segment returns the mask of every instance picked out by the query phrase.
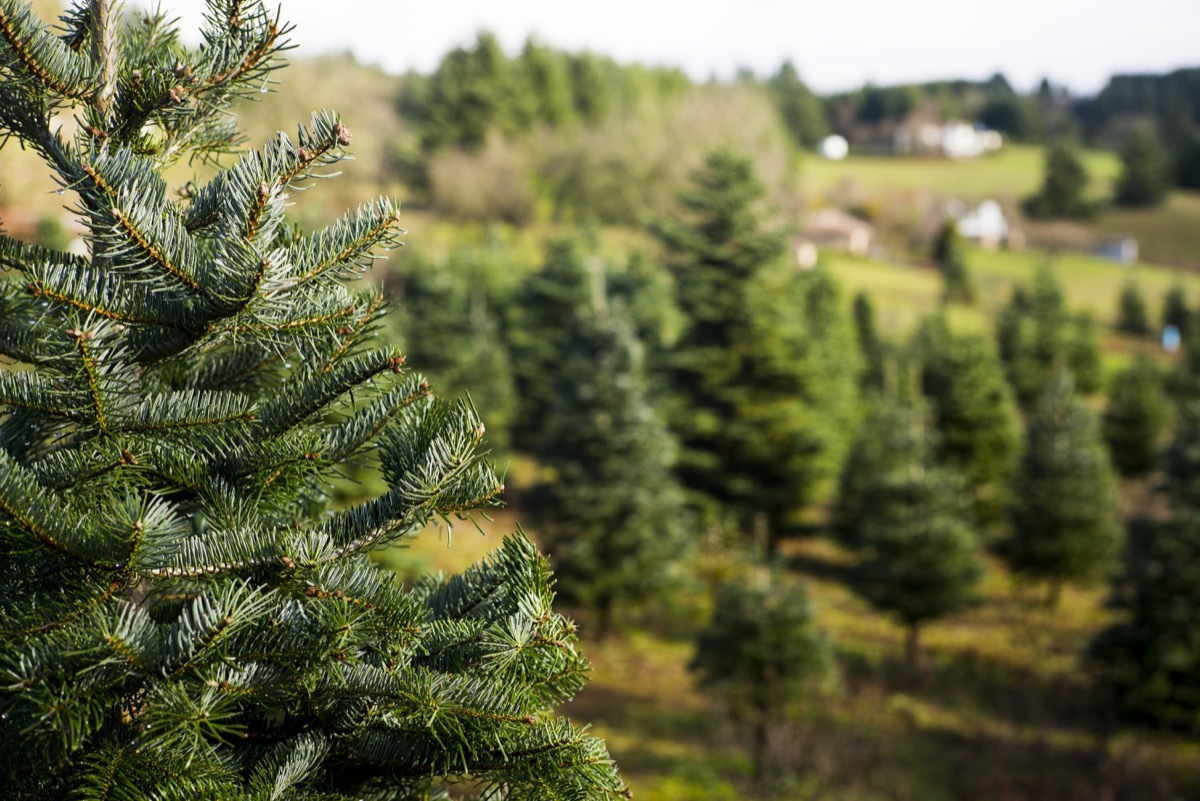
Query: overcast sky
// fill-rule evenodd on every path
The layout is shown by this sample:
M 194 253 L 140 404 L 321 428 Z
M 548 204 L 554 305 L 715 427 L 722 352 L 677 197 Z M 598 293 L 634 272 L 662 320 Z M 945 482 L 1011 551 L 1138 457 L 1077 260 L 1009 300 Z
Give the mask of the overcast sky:
M 1001 70 L 1018 89 L 1030 89 L 1043 75 L 1083 93 L 1096 92 L 1114 72 L 1160 72 L 1183 66 L 1200 66 L 1200 0 L 780 0 L 610 0 L 591 4 L 550 0 L 282 0 L 283 17 L 297 25 L 293 38 L 301 54 L 350 49 L 362 60 L 398 73 L 413 68 L 429 72 L 448 49 L 471 43 L 477 30 L 491 29 L 512 54 L 531 33 L 545 43 L 572 50 L 587 48 L 622 60 L 684 67 L 694 78 L 729 77 L 742 65 L 761 75 L 773 72 L 786 57 L 792 59 L 808 83 L 822 92 L 851 88 L 868 81 L 885 84 L 953 77 L 984 78 Z M 186 29 L 198 27 L 203 0 L 162 0 L 164 6 L 183 15 Z

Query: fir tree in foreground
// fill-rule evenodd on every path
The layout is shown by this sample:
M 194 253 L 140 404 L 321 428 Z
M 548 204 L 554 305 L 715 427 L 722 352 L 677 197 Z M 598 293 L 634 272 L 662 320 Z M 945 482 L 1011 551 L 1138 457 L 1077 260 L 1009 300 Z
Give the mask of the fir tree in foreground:
M 606 798 L 621 788 L 604 746 L 549 710 L 582 686 L 585 668 L 570 623 L 552 612 L 549 571 L 525 537 L 512 536 L 490 560 L 453 579 L 427 579 L 408 591 L 369 561 L 367 551 L 414 532 L 428 522 L 493 502 L 501 487 L 481 452 L 482 425 L 469 405 L 439 403 L 396 351 L 379 347 L 374 334 L 385 306 L 379 293 L 349 283 L 400 234 L 395 204 L 382 199 L 307 237 L 287 226 L 283 211 L 294 191 L 341 156 L 351 133 L 333 114 L 318 114 L 294 141 L 282 135 L 174 200 L 162 176 L 169 164 L 230 150 L 237 134 L 223 110 L 237 94 L 257 92 L 278 62 L 285 32 L 259 2 L 210 0 L 201 49 L 185 49 L 162 11 L 118 28 L 109 3 L 98 0 L 69 12 L 61 37 L 49 31 L 15 0 L 0 0 L 0 128 L 45 159 L 88 229 L 89 256 L 81 257 L 0 237 L 0 354 L 20 366 L 0 374 L 0 783 L 21 798 L 430 798 L 444 794 L 447 779 L 464 781 L 493 798 Z M 330 511 L 325 494 L 340 465 L 378 464 L 388 490 L 354 508 Z M 52 116 L 73 106 L 80 124 L 72 136 L 52 124 Z
M 539 445 L 538 458 L 554 476 L 535 489 L 533 502 L 540 539 L 553 560 L 559 594 L 591 612 L 598 637 L 608 636 L 618 613 L 664 593 L 688 549 L 682 493 L 673 477 L 674 442 L 648 402 L 639 346 L 620 309 L 579 310 L 565 325 L 566 335 L 554 386 L 556 400 L 547 413 Z
M 1121 544 L 1117 489 L 1111 464 L 1091 410 L 1074 395 L 1070 374 L 1061 371 L 1040 401 L 1028 425 L 1025 447 L 1015 485 L 1011 537 L 1001 545 L 1001 553 L 1015 573 L 1047 585 L 1049 604 L 1056 604 L 1063 583 L 1086 582 L 1101 578 L 1112 565 Z

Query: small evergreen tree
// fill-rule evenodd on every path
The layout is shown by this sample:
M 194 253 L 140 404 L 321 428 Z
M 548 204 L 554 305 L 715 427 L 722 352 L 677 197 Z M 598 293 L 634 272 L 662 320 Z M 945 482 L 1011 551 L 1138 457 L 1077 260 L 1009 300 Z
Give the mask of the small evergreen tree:
M 906 436 L 864 425 L 861 437 L 882 440 L 887 436 L 907 449 L 888 456 L 889 468 L 869 475 L 863 483 L 860 510 L 851 541 L 857 544 L 860 558 L 848 576 L 853 589 L 877 609 L 893 615 L 907 628 L 906 659 L 911 668 L 920 663 L 920 631 L 924 624 L 977 604 L 983 571 L 980 542 L 969 523 L 970 509 L 962 480 L 953 473 L 933 465 L 922 410 L 918 407 L 885 411 L 868 418 L 870 422 L 896 420 L 910 429 Z
M 833 654 L 829 638 L 815 626 L 812 608 L 802 584 L 776 577 L 772 584 L 731 581 L 721 586 L 714 600 L 712 620 L 698 636 L 695 655 L 690 665 L 701 687 L 718 695 L 727 705 L 734 720 L 749 730 L 755 777 L 761 781 L 771 777 L 770 742 L 772 726 L 784 723 L 797 705 L 827 683 L 833 671 Z
M 801 79 L 794 65 L 786 60 L 768 83 L 784 123 L 797 146 L 813 150 L 829 132 L 829 122 L 822 102 Z
M 620 309 L 608 311 L 601 307 L 595 314 L 581 310 L 565 324 L 567 336 L 553 383 L 556 401 L 548 411 L 538 449 L 539 460 L 554 476 L 535 489 L 533 500 L 541 541 L 553 561 L 560 595 L 592 613 L 598 636 L 607 636 L 620 609 L 663 594 L 688 550 L 682 494 L 673 477 L 674 442 L 648 403 L 639 347 Z
M 922 364 L 922 386 L 938 436 L 936 450 L 938 461 L 964 477 L 971 499 L 973 525 L 981 533 L 995 530 L 1005 518 L 1021 436 L 1016 404 L 1005 378 L 995 346 L 984 336 L 972 334 L 957 335 L 949 332 L 942 318 L 926 322 L 917 341 L 917 352 Z
M 1144 297 L 1137 283 L 1129 280 L 1123 287 L 1118 300 L 1117 329 L 1134 336 L 1147 336 L 1150 332 L 1150 326 L 1149 317 Z
M 1103 436 L 1108 446 L 1113 465 L 1121 476 L 1133 478 L 1146 475 L 1155 469 L 1158 461 L 1158 441 L 1167 420 L 1168 412 L 1158 371 L 1151 359 L 1137 356 L 1129 366 L 1115 377 L 1109 393 L 1109 402 L 1102 421 Z
M 1182 341 L 1187 341 L 1193 333 L 1193 313 L 1188 306 L 1186 288 L 1180 283 L 1175 283 L 1164 298 L 1162 316 L 1162 328 L 1173 326 L 1179 333 Z
M 0 779 L 7 795 L 22 798 L 427 798 L 444 795 L 446 777 L 467 778 L 490 797 L 611 797 L 622 788 L 604 746 L 549 710 L 582 686 L 585 669 L 569 622 L 551 611 L 550 574 L 529 541 L 515 535 L 491 559 L 453 579 L 428 578 L 409 590 L 370 563 L 367 552 L 439 519 L 490 503 L 502 489 L 481 451 L 482 425 L 469 405 L 437 402 L 395 350 L 378 347 L 374 334 L 385 304 L 377 291 L 348 284 L 400 234 L 395 203 L 377 200 L 310 237 L 297 234 L 283 217 L 293 191 L 341 157 L 351 132 L 333 113 L 317 114 L 294 141 L 282 135 L 176 198 L 161 175 L 180 159 L 226 152 L 237 139 L 225 109 L 235 96 L 258 92 L 278 64 L 287 29 L 258 1 L 210 0 L 200 50 L 185 49 L 165 12 L 152 12 L 121 28 L 111 3 L 95 0 L 68 11 L 61 37 L 43 26 L 21 2 L 0 1 L 0 129 L 46 159 L 88 230 L 89 254 L 80 257 L 1 237 L 0 308 L 0 353 L 27 369 L 0 372 L 0 740 Z M 341 466 L 360 458 L 378 465 L 388 489 L 351 509 L 328 509 L 327 489 Z M 51 126 L 53 115 L 74 104 L 81 124 L 72 133 Z
M 1090 179 L 1086 170 L 1073 149 L 1063 144 L 1059 144 L 1046 149 L 1042 185 L 1038 192 L 1024 201 L 1022 205 L 1026 214 L 1034 218 L 1088 218 L 1095 212 L 1095 205 L 1087 200 L 1085 194 Z
M 861 386 L 865 388 L 881 389 L 883 385 L 883 375 L 885 356 L 885 346 L 877 332 L 874 309 L 869 296 L 860 290 L 855 296 L 853 302 L 853 319 L 859 351 L 863 361 Z
M 1104 385 L 1104 375 L 1101 354 L 1100 333 L 1093 316 L 1087 310 L 1073 314 L 1067 336 L 1066 363 L 1072 372 L 1076 391 L 1083 395 L 1092 395 L 1100 391 Z
M 1048 264 L 1038 269 L 1031 292 L 1018 286 L 1009 302 L 997 317 L 996 335 L 998 348 L 1009 381 L 1022 410 L 1031 411 L 1060 368 L 1067 367 L 1076 375 L 1076 389 L 1086 394 L 1099 390 L 1103 379 L 1097 331 L 1093 319 L 1087 314 L 1070 315 L 1066 307 L 1062 289 Z
M 1015 573 L 1047 584 L 1049 604 L 1056 604 L 1063 583 L 1097 580 L 1110 568 L 1120 545 L 1119 511 L 1115 480 L 1110 462 L 1091 411 L 1075 396 L 1069 373 L 1060 371 L 1038 404 L 1026 431 L 1026 442 L 1015 486 L 1011 537 L 1002 544 L 1001 554 Z
M 526 277 L 515 291 L 506 328 L 513 361 L 513 375 L 518 402 L 513 428 L 513 443 L 527 450 L 536 450 L 538 437 L 549 409 L 554 402 L 554 391 L 548 377 L 556 374 L 559 355 L 564 351 L 566 333 L 562 324 L 589 303 L 591 295 L 589 273 L 577 243 L 570 240 L 559 240 L 548 245 L 543 267 Z
M 1168 494 L 1178 508 L 1200 510 L 1200 401 L 1189 398 L 1180 402 L 1174 433 L 1163 457 L 1163 468 L 1166 475 Z
M 1140 207 L 1157 205 L 1165 199 L 1172 183 L 1165 149 L 1155 136 L 1147 130 L 1139 129 L 1130 136 L 1121 151 L 1122 170 L 1117 182 L 1114 200 L 1120 205 Z
M 972 303 L 976 294 L 966 264 L 965 249 L 955 221 L 951 220 L 944 224 L 933 243 L 932 256 L 942 277 L 943 283 L 943 301 L 950 302 Z
M 1171 522 L 1140 520 L 1131 526 L 1124 571 L 1115 583 L 1112 604 L 1128 616 L 1099 634 L 1089 648 L 1089 659 L 1103 685 L 1112 691 L 1120 708 L 1130 716 L 1200 732 L 1200 644 L 1196 636 L 1200 614 L 1200 520 L 1194 510 L 1187 510 Z
M 678 470 L 684 484 L 731 513 L 745 532 L 752 531 L 756 516 L 765 516 L 769 550 L 773 551 L 790 515 L 829 488 L 847 444 L 844 433 L 855 416 L 855 356 L 851 332 L 834 287 L 822 270 L 798 275 L 774 264 L 784 248 L 780 235 L 763 230 L 756 202 L 763 194 L 748 160 L 725 152 L 712 153 L 680 198 L 686 217 L 656 225 L 655 231 L 669 251 L 685 326 L 671 358 L 670 423 L 683 445 Z

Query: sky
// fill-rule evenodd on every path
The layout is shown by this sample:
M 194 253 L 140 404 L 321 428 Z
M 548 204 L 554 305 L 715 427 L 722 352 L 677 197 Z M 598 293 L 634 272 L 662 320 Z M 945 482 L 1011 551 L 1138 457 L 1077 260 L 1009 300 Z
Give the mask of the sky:
M 789 58 L 814 90 L 829 92 L 857 87 L 868 81 L 883 85 L 946 78 L 982 79 L 1001 71 L 1017 89 L 1029 90 L 1044 76 L 1083 95 L 1098 91 L 1117 72 L 1161 72 L 1185 66 L 1200 66 L 1200 0 L 792 0 L 611 0 L 587 5 L 559 0 L 282 0 L 283 18 L 297 25 L 292 37 L 301 55 L 350 50 L 362 61 L 399 73 L 413 68 L 430 72 L 449 49 L 470 44 L 479 30 L 494 31 L 508 52 L 515 54 L 528 36 L 567 50 L 590 49 L 622 61 L 681 67 L 696 79 L 732 77 L 740 66 L 766 76 Z M 185 30 L 198 28 L 204 0 L 162 0 L 163 6 L 183 17 Z

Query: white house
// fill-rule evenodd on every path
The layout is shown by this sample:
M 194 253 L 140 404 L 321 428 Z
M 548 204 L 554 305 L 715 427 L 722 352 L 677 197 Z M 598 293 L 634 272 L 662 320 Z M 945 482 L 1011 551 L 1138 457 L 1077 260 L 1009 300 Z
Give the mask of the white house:
M 959 218 L 957 222 L 958 233 L 964 238 L 978 243 L 986 249 L 993 249 L 1008 242 L 1010 235 L 1010 225 L 999 203 L 991 199 L 983 201 L 976 207 Z
M 897 127 L 893 140 L 895 152 L 903 154 L 926 155 L 939 155 L 954 159 L 975 158 L 1000 150 L 1003 143 L 1001 135 L 997 132 L 959 120 L 952 120 L 945 123 L 938 123 L 913 120 Z

